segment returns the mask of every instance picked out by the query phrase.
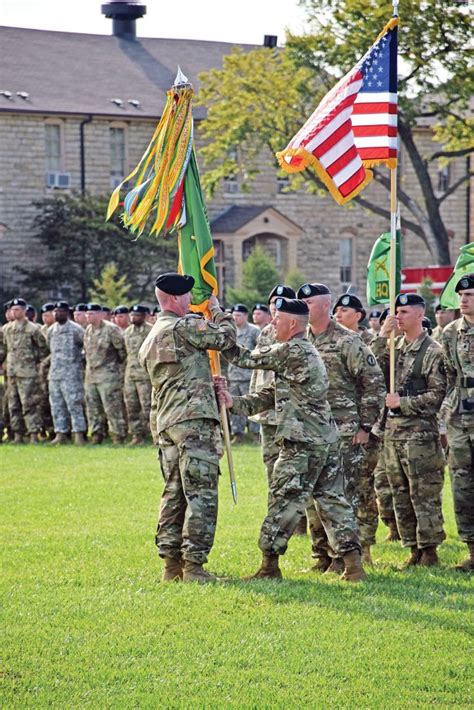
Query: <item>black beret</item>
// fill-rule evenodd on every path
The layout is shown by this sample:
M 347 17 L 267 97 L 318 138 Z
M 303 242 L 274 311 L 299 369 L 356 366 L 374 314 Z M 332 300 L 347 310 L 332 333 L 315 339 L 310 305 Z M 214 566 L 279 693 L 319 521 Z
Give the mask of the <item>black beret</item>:
M 27 304 L 26 307 L 26 311 L 31 313 L 35 313 L 36 315 L 37 311 L 36 308 L 31 304 Z
M 265 312 L 268 313 L 270 312 L 268 306 L 264 304 L 260 303 L 256 303 L 253 307 L 252 309 L 252 313 L 256 310 L 260 310 Z
M 133 305 L 130 311 L 133 315 L 133 313 L 146 314 L 150 314 L 150 307 L 139 304 L 135 304 L 137 305 Z
M 13 298 L 10 303 L 10 307 L 13 306 L 20 306 L 26 308 L 27 308 L 27 305 L 25 300 L 21 298 Z
M 102 305 L 97 303 L 88 303 L 86 307 L 86 309 L 88 312 L 92 311 L 96 312 L 101 311 L 105 310 L 104 309 Z
M 109 306 L 105 305 L 102 305 L 101 310 L 105 312 L 110 313 L 112 310 Z
M 4 303 L 4 310 L 5 312 L 11 308 L 12 304 L 12 300 L 10 300 Z
M 158 314 L 161 313 L 161 309 L 159 305 L 158 305 L 154 307 L 152 312 L 154 316 Z
M 189 275 L 182 275 L 175 272 L 167 272 L 158 276 L 155 282 L 155 286 L 169 295 L 174 295 L 176 296 L 183 295 L 191 291 L 195 284 L 195 281 L 193 277 Z
M 79 303 L 75 305 L 73 309 L 75 311 L 81 312 L 85 312 L 87 309 L 87 304 L 83 303 Z
M 379 322 L 382 326 L 385 321 L 390 312 L 390 308 L 386 308 L 381 314 L 379 318 Z
M 320 295 L 326 295 L 331 293 L 329 289 L 325 284 L 317 283 L 312 284 L 308 283 L 304 284 L 298 289 L 297 296 L 298 299 L 302 299 Z
M 62 309 L 69 310 L 70 308 L 68 302 L 64 301 L 59 301 L 54 304 L 54 308 L 58 309 Z
M 431 334 L 432 330 L 432 324 L 431 320 L 427 317 L 425 315 L 422 320 L 422 327 L 430 332 L 428 333 Z
M 293 299 L 277 298 L 274 304 L 277 311 L 285 312 L 297 315 L 309 315 L 309 310 L 307 304 L 302 300 L 297 299 Z
M 247 306 L 244 305 L 246 304 L 238 303 L 233 306 L 233 312 L 248 314 L 249 311 L 248 310 Z
M 369 318 L 375 318 L 379 319 L 381 315 L 381 311 L 375 309 L 369 312 Z
M 268 297 L 268 303 L 270 303 L 271 299 L 276 296 L 280 297 L 289 298 L 296 298 L 296 293 L 292 287 L 281 284 L 278 284 L 273 288 Z
M 127 306 L 123 305 L 118 305 L 113 311 L 113 312 L 115 315 L 122 314 L 127 314 L 129 313 L 129 309 Z
M 474 273 L 470 273 L 464 275 L 458 282 L 455 288 L 455 292 L 459 292 L 461 290 L 470 289 L 474 288 Z
M 44 304 L 41 307 L 41 313 L 49 312 L 54 310 L 55 306 L 55 303 L 49 302 Z
M 342 294 L 337 300 L 334 305 L 333 309 L 333 313 L 335 312 L 336 308 L 340 306 L 352 308 L 353 309 L 364 314 L 365 318 L 365 310 L 360 299 L 356 295 L 348 294 Z
M 425 306 L 425 300 L 419 295 L 415 293 L 408 293 L 406 294 L 398 294 L 395 303 L 395 307 L 404 306 L 413 306 L 420 305 Z

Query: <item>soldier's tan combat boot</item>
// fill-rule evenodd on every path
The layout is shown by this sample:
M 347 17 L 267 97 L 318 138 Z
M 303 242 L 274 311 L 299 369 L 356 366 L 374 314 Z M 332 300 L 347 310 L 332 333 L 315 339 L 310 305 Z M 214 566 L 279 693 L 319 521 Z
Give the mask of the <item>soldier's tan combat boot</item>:
M 102 436 L 99 434 L 93 434 L 91 438 L 91 444 L 94 445 L 98 445 L 102 444 L 102 440 L 103 440 Z
M 367 545 L 362 547 L 362 561 L 363 565 L 373 567 L 374 565 L 371 555 L 371 547 Z
M 36 433 L 31 433 L 29 436 L 29 443 L 32 444 L 36 445 L 39 443 L 38 434 Z
M 120 436 L 117 434 L 112 434 L 110 438 L 112 439 L 112 444 L 116 445 L 121 444 L 122 444 L 125 442 L 125 438 L 124 436 Z
M 439 566 L 439 561 L 436 546 L 429 546 L 421 550 L 421 557 L 419 562 L 419 566 L 425 566 L 429 567 L 434 566 Z
M 422 550 L 417 548 L 417 546 L 411 546 L 411 554 L 409 559 L 403 565 L 402 569 L 406 569 L 410 568 L 419 564 L 421 559 L 422 554 Z
M 325 573 L 330 566 L 332 561 L 329 556 L 320 556 L 315 559 L 315 564 L 311 568 L 312 571 Z
M 362 564 L 362 558 L 360 553 L 358 550 L 354 550 L 343 556 L 343 558 L 345 569 L 342 578 L 344 581 L 356 583 L 365 579 L 366 577 Z
M 467 572 L 474 571 L 474 543 L 467 543 L 469 555 L 468 558 L 461 563 L 455 566 L 455 570 L 463 572 Z
M 395 520 L 387 522 L 387 526 L 389 527 L 389 532 L 385 540 L 387 542 L 399 541 L 400 540 L 400 536 L 398 530 L 397 525 Z
M 66 434 L 61 432 L 57 432 L 54 439 L 51 440 L 50 444 L 53 445 L 62 445 L 67 443 L 67 438 Z
M 15 432 L 13 444 L 24 444 L 24 438 L 22 434 L 16 433 Z
M 282 574 L 279 565 L 279 555 L 273 554 L 268 555 L 264 554 L 263 556 L 261 565 L 259 569 L 254 575 L 244 578 L 244 581 L 250 581 L 258 579 L 265 579 L 282 580 Z
M 86 440 L 85 437 L 84 432 L 74 432 L 74 444 L 77 446 L 82 446 L 86 444 Z
M 219 581 L 217 577 L 203 568 L 202 564 L 192 562 L 185 559 L 183 571 L 183 582 L 213 583 Z
M 333 558 L 330 564 L 325 573 L 327 574 L 331 573 L 342 574 L 344 571 L 345 567 L 344 562 L 342 558 Z
M 136 436 L 134 436 L 130 442 L 130 445 L 133 446 L 138 446 L 143 445 L 144 441 L 143 438 Z
M 165 565 L 161 580 L 162 582 L 179 581 L 183 581 L 183 563 L 181 558 L 177 558 L 165 557 L 164 559 Z

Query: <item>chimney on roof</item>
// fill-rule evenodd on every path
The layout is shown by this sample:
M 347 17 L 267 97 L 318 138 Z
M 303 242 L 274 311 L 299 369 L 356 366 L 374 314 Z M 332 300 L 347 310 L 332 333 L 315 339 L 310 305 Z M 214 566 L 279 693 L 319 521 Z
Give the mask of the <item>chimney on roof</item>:
M 146 13 L 146 6 L 137 0 L 115 0 L 102 5 L 101 11 L 105 16 L 113 21 L 112 28 L 112 35 L 124 39 L 134 41 L 136 37 L 136 19 L 143 17 Z
M 275 48 L 277 45 L 277 41 L 278 37 L 274 35 L 264 35 L 264 39 L 263 46 L 267 48 Z

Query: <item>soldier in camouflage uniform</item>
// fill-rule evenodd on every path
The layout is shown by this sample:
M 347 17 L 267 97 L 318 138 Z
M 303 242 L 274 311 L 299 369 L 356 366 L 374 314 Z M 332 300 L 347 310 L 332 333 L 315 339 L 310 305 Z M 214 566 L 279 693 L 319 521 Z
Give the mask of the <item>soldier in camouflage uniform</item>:
M 449 465 L 452 483 L 454 507 L 458 531 L 461 540 L 467 544 L 469 554 L 467 559 L 455 568 L 461 571 L 474 571 L 474 565 L 474 272 L 461 277 L 456 286 L 460 301 L 461 318 L 447 325 L 443 332 L 442 340 L 448 385 L 447 396 L 443 407 L 447 412 L 449 455 Z
M 2 408 L 0 414 L 0 420 L 3 422 L 2 433 L 5 429 L 9 441 L 14 438 L 10 423 L 10 417 L 8 405 L 8 379 L 6 361 L 6 355 L 4 342 L 3 329 L 2 330 L 2 343 L 3 353 L 1 362 L 3 374 L 3 386 L 0 385 L 3 394 L 3 398 L 1 404 Z M 13 321 L 13 316 L 11 310 L 12 301 L 10 300 L 4 304 L 4 312 L 6 323 L 3 327 L 8 323 Z M 25 434 L 25 427 L 22 419 L 22 424 L 21 435 Z
M 244 347 L 251 350 L 255 347 L 259 333 L 259 329 L 248 322 L 248 308 L 243 304 L 237 303 L 233 308 L 233 316 L 236 323 L 237 331 L 237 342 Z M 240 368 L 229 362 L 227 374 L 230 390 L 233 395 L 242 395 L 249 392 L 251 373 L 248 369 Z M 231 417 L 231 426 L 233 437 L 233 443 L 240 443 L 243 439 L 247 423 L 246 416 L 232 414 Z M 254 422 L 249 422 L 249 432 L 255 436 L 258 434 L 258 425 Z
M 4 327 L 4 339 L 8 380 L 8 402 L 11 424 L 15 437 L 15 442 L 20 444 L 23 440 L 23 419 L 32 444 L 37 442 L 42 423 L 41 418 L 41 390 L 39 372 L 40 362 L 48 355 L 48 346 L 39 326 L 29 321 L 26 316 L 26 303 L 23 299 L 17 298 L 12 301 L 11 309 L 14 319 Z
M 165 483 L 161 501 L 156 541 L 160 556 L 166 561 L 162 581 L 179 580 L 204 582 L 215 581 L 216 577 L 203 568 L 214 542 L 217 517 L 219 455 L 221 451 L 219 416 L 207 350 L 222 350 L 235 344 L 236 330 L 232 316 L 222 313 L 215 295 L 208 301 L 213 321 L 207 321 L 200 315 L 188 313 L 194 280 L 191 276 L 166 273 L 156 279 L 156 295 L 162 309 L 151 331 L 140 348 L 139 361 L 146 368 L 153 386 L 157 414 L 156 423 L 161 468 Z
M 365 446 L 369 440 L 369 434 L 381 411 L 385 390 L 384 378 L 372 352 L 356 333 L 351 332 L 330 318 L 331 293 L 325 284 L 305 284 L 298 290 L 298 297 L 304 299 L 310 310 L 308 338 L 318 351 L 326 367 L 329 379 L 328 401 L 341 436 L 341 448 L 346 496 L 352 505 L 358 521 L 364 561 L 371 563 L 370 548 L 374 543 L 378 521 L 377 510 L 369 505 L 373 495 L 373 484 L 370 479 L 364 476 Z M 331 561 L 331 553 L 323 527 L 314 507 L 310 505 L 307 511 L 313 544 L 313 555 L 316 560 L 315 570 L 342 571 L 341 560 L 336 558 Z
M 274 382 L 255 393 L 233 398 L 225 389 L 220 389 L 220 397 L 226 406 L 238 413 L 249 415 L 275 407 L 277 420 L 276 440 L 279 447 L 279 455 L 274 467 L 269 487 L 268 511 L 260 532 L 259 546 L 263 554 L 262 565 L 253 578 L 280 579 L 279 557 L 285 553 L 289 539 L 299 520 L 304 513 L 309 497 L 313 495 L 314 501 L 333 548 L 344 560 L 346 569 L 344 578 L 348 581 L 359 581 L 365 576 L 361 564 L 357 527 L 353 512 L 344 495 L 338 448 L 338 435 L 327 400 L 328 380 L 321 358 L 305 336 L 308 319 L 308 308 L 302 300 L 277 298 L 275 305 L 277 312 L 273 322 L 278 343 L 253 352 L 236 345 L 228 354 L 232 361 L 253 369 L 270 369 L 274 371 Z
M 267 481 L 270 486 L 274 466 L 279 454 L 279 448 L 275 440 L 277 424 L 275 409 L 273 407 L 267 411 L 261 412 L 249 418 L 260 425 L 262 452 L 263 460 L 267 475 Z M 257 370 L 252 370 L 249 392 L 253 393 L 271 384 L 275 378 L 272 370 Z M 268 300 L 271 316 L 274 317 L 276 310 L 274 304 L 278 297 L 295 298 L 296 294 L 292 288 L 279 283 L 269 294 Z M 269 323 L 261 331 L 256 344 L 256 350 L 260 351 L 264 348 L 271 347 L 275 342 L 275 333 L 273 325 Z
M 54 432 L 54 428 L 49 399 L 48 380 L 48 376 L 50 364 L 50 354 L 41 362 L 40 375 L 42 391 L 42 432 L 46 435 L 52 438 Z M 49 302 L 42 305 L 40 310 L 42 321 L 41 330 L 46 340 L 49 329 L 55 321 L 54 314 L 55 303 Z
M 146 322 L 146 315 L 151 311 L 148 307 L 138 304 L 133 306 L 130 312 L 131 323 L 125 331 L 124 336 L 127 355 L 127 363 L 125 372 L 124 391 L 124 398 L 127 414 L 129 432 L 132 436 L 131 445 L 141 445 L 149 430 L 151 395 L 151 384 L 147 372 L 140 364 L 138 360 L 138 354 L 141 346 L 153 327 Z
M 439 439 L 437 415 L 446 393 L 446 378 L 441 347 L 430 338 L 422 326 L 425 304 L 421 296 L 414 294 L 400 294 L 396 300 L 396 316 L 388 316 L 373 347 L 381 364 L 388 368 L 388 336 L 397 323 L 404 335 L 396 338 L 395 359 L 396 392 L 387 394 L 386 401 L 388 412 L 384 442 L 386 468 L 393 495 L 395 513 L 403 547 L 411 547 L 411 554 L 407 566 L 419 565 L 430 566 L 438 564 L 437 547 L 445 538 L 441 503 L 441 497 L 444 479 L 444 458 Z
M 74 322 L 81 326 L 85 330 L 88 324 L 87 321 L 87 304 L 83 303 L 79 303 L 74 306 L 73 313 Z
M 51 444 L 67 444 L 67 433 L 72 432 L 75 445 L 85 445 L 85 433 L 87 428 L 84 413 L 84 393 L 82 359 L 82 353 L 84 338 L 84 330 L 80 325 L 69 319 L 69 304 L 64 301 L 60 301 L 55 304 L 54 316 L 56 322 L 48 329 L 47 338 L 51 354 L 48 378 L 49 382 L 49 396 L 54 424 L 55 436 Z
M 444 329 L 447 325 L 455 320 L 459 317 L 457 309 L 446 309 L 441 306 L 441 304 L 438 304 L 435 309 L 435 317 L 437 325 L 432 331 L 431 335 L 432 339 L 441 344 L 442 344 L 442 334 Z
M 84 349 L 86 360 L 85 383 L 85 393 L 88 423 L 91 430 L 93 444 L 100 444 L 103 439 L 103 418 L 105 414 L 113 443 L 118 444 L 124 442 L 126 435 L 126 426 L 123 414 L 121 367 L 126 358 L 126 351 L 122 333 L 118 327 L 102 318 L 102 306 L 95 303 L 88 303 L 87 317 L 89 322 L 84 335 Z
M 365 343 L 369 346 L 374 336 L 367 329 L 360 324 L 365 320 L 366 312 L 362 305 L 362 303 L 358 297 L 354 295 L 345 293 L 341 295 L 336 301 L 333 308 L 333 315 L 336 322 L 348 329 L 358 334 Z

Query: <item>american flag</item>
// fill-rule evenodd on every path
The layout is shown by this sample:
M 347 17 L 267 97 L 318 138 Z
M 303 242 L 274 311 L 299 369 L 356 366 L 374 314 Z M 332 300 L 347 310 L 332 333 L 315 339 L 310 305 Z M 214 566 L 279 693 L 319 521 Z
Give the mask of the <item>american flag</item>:
M 397 32 L 398 18 L 393 18 L 386 26 L 364 57 L 326 95 L 310 117 L 290 142 L 285 150 L 277 154 L 280 165 L 287 172 L 301 171 L 312 166 L 338 203 L 343 205 L 358 194 L 372 180 L 372 172 L 365 169 L 382 163 L 395 168 L 397 157 Z

